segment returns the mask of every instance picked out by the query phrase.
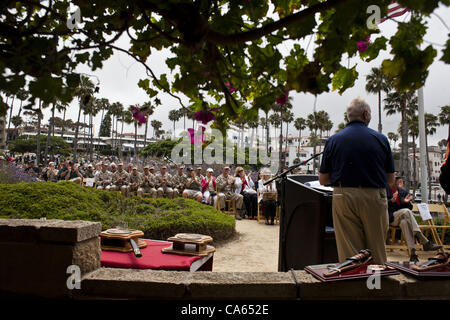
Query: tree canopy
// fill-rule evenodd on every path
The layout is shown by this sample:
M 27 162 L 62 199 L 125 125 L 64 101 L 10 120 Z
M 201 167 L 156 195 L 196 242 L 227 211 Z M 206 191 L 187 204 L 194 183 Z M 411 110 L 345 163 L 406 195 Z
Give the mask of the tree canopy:
M 369 18 L 368 7 L 376 4 L 381 10 L 381 17 L 385 17 L 390 0 L 215 0 L 144 0 L 98 1 L 67 0 L 53 1 L 26 0 L 22 1 L 3 1 L 0 5 L 0 69 L 3 75 L 0 79 L 0 91 L 14 93 L 27 86 L 29 93 L 27 108 L 38 98 L 47 104 L 54 101 L 55 97 L 63 103 L 70 101 L 81 79 L 75 68 L 81 64 L 86 64 L 94 71 L 117 51 L 127 54 L 145 67 L 149 78 L 139 80 L 138 85 L 157 103 L 159 93 L 164 92 L 178 98 L 183 107 L 196 111 L 214 107 L 217 127 L 223 128 L 236 118 L 256 119 L 258 110 L 265 109 L 290 90 L 319 94 L 333 89 L 341 93 L 353 85 L 358 76 L 356 65 L 347 66 L 347 58 L 358 56 L 365 61 L 373 60 L 390 43 L 392 56 L 381 64 L 383 72 L 394 81 L 395 88 L 400 91 L 415 89 L 423 85 L 428 75 L 428 69 L 438 53 L 431 45 L 420 48 L 427 28 L 424 18 L 429 15 L 441 4 L 450 5 L 450 0 L 397 0 L 414 12 L 409 22 L 399 23 L 398 32 L 389 40 L 380 34 L 363 53 L 358 50 L 358 43 L 367 39 L 369 35 L 379 33 L 379 29 L 368 29 L 367 22 Z M 152 53 L 161 49 L 169 50 L 165 62 L 170 72 L 157 75 L 147 63 Z M 300 44 L 300 40 L 313 35 L 315 47 L 312 57 Z M 441 59 L 450 64 L 450 40 L 448 40 Z M 121 47 L 116 43 L 122 36 L 130 38 L 129 47 Z M 288 54 L 281 51 L 282 43 L 289 43 L 292 48 Z M 190 106 L 185 106 L 180 98 L 180 93 L 189 98 Z M 0 114 L 4 114 L 7 106 L 1 99 Z M 74 12 L 73 6 L 79 6 L 80 22 Z

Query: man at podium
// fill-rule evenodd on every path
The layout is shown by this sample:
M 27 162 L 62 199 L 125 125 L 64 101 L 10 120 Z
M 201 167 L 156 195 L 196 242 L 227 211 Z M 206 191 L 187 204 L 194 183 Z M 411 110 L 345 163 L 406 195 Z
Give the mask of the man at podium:
M 394 183 L 394 163 L 388 139 L 383 135 L 369 128 L 368 125 L 371 119 L 371 108 L 362 98 L 356 98 L 350 102 L 347 111 L 349 122 L 344 129 L 331 137 L 326 141 L 319 174 L 319 180 L 322 185 L 330 185 L 334 186 L 333 193 L 332 210 L 339 261 L 344 261 L 348 258 L 367 248 L 371 250 L 375 263 L 383 264 L 387 261 L 385 242 L 389 226 L 386 190 L 387 183 Z

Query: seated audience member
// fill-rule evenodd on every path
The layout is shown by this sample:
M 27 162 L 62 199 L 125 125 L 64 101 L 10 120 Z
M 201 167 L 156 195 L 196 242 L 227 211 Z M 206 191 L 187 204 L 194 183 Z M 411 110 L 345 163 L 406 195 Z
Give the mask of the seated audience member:
M 172 186 L 172 176 L 168 173 L 166 172 L 167 168 L 167 166 L 163 165 L 160 170 L 160 173 L 156 174 L 155 176 L 157 183 L 157 197 L 163 197 L 164 194 L 167 194 L 167 196 L 170 200 L 174 197 L 174 194 Z
M 38 180 L 39 174 L 39 170 L 36 166 L 35 168 L 34 161 L 32 160 L 28 162 L 28 166 L 24 171 L 35 179 L 32 180 Z
M 173 175 L 172 180 L 174 188 L 173 189 L 175 198 L 181 195 L 182 195 L 186 183 L 188 178 L 186 174 L 183 173 L 184 165 L 180 165 L 179 167 L 178 165 L 177 173 Z
M 137 196 L 138 195 L 143 193 L 143 188 L 142 190 L 141 186 L 143 182 L 142 174 L 139 172 L 136 166 L 135 165 L 132 169 L 132 173 L 129 176 L 129 182 L 130 180 L 129 188 L 129 192 L 136 192 Z
M 73 162 L 69 162 L 69 166 L 66 174 L 65 175 L 65 180 L 67 181 L 71 181 L 81 185 L 81 184 L 83 180 L 83 176 L 81 172 L 78 168 L 78 166 L 77 164 Z
M 155 187 L 156 185 L 156 179 L 154 175 L 150 172 L 149 167 L 147 164 L 145 167 L 144 165 L 144 172 L 142 176 L 142 183 L 139 189 L 138 190 L 138 195 L 142 197 L 144 196 L 144 193 L 150 193 L 152 198 L 156 198 L 157 196 L 157 191 Z
M 235 183 L 236 179 L 230 175 L 230 167 L 226 166 L 222 169 L 222 174 L 217 177 L 216 182 L 218 192 L 217 196 L 218 206 L 219 210 L 223 210 L 225 207 L 225 200 L 231 200 L 235 202 L 237 213 L 236 211 L 235 217 L 238 221 L 242 219 L 241 212 L 243 201 L 243 196 L 235 193 Z
M 276 184 L 274 180 L 270 184 L 264 185 L 266 181 L 270 180 L 271 176 L 270 169 L 266 168 L 261 171 L 262 178 L 258 183 L 259 197 L 258 201 L 261 205 L 265 217 L 265 221 L 266 225 L 274 225 L 274 220 L 276 213 L 276 196 L 275 198 L 276 190 Z M 268 222 L 270 218 L 270 223 Z
M 202 181 L 204 177 L 202 174 L 202 167 L 200 166 L 196 168 L 196 174 L 200 179 L 200 181 Z
M 235 179 L 236 177 L 235 186 L 236 187 L 235 192 L 243 196 L 243 200 L 247 213 L 248 219 L 256 219 L 258 202 L 257 199 L 257 194 L 255 190 L 253 190 L 254 184 L 250 176 L 251 172 L 247 177 L 243 168 L 238 166 L 235 170 Z
M 54 162 L 50 162 L 44 174 L 45 176 L 45 180 L 48 181 L 53 182 L 57 182 L 58 180 L 58 172 L 55 167 L 55 163 Z
M 122 195 L 124 196 L 128 196 L 129 186 L 129 175 L 123 168 L 123 164 L 121 161 L 118 165 L 117 171 L 112 175 L 113 184 L 110 189 L 110 191 L 118 191 L 120 190 Z
M 95 176 L 94 168 L 92 164 L 90 164 L 87 166 L 87 170 L 84 171 L 83 176 L 85 178 L 94 178 Z
M 388 204 L 389 222 L 391 226 L 400 227 L 410 251 L 410 261 L 418 263 L 419 259 L 416 253 L 415 244 L 415 239 L 418 239 L 421 244 L 422 244 L 425 251 L 432 251 L 440 249 L 442 246 L 434 244 L 425 237 L 421 231 L 413 214 L 412 210 L 412 196 L 406 192 L 408 191 L 398 186 L 403 184 L 402 177 L 396 177 L 395 182 L 389 186 L 387 192 Z
M 201 182 L 200 178 L 197 176 L 192 167 L 187 169 L 188 173 L 188 176 L 184 191 L 183 192 L 183 197 L 186 198 L 194 199 L 200 202 L 202 201 Z
M 216 179 L 213 175 L 213 170 L 212 168 L 208 168 L 206 172 L 206 177 L 203 178 L 202 183 L 202 190 L 204 202 L 209 205 L 213 205 L 215 208 L 217 199 L 216 192 Z
M 107 166 L 106 163 L 101 163 L 101 171 L 96 175 L 95 176 L 95 184 L 97 189 L 101 190 L 105 190 L 109 191 L 111 187 L 112 179 L 112 173 L 107 170 Z

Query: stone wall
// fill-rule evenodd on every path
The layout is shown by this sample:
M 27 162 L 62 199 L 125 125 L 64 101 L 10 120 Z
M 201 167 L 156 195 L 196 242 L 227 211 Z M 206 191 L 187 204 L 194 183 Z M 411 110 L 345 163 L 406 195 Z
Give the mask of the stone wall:
M 409 276 L 399 275 L 382 278 L 380 289 L 369 290 L 365 281 L 344 281 L 329 283 L 322 283 L 304 271 L 297 271 L 265 273 L 254 273 L 236 272 L 232 273 L 210 272 L 186 272 L 100 268 L 100 245 L 98 236 L 101 231 L 100 223 L 77 221 L 47 220 L 16 220 L 0 219 L 0 296 L 52 297 L 72 299 L 152 299 L 181 300 L 185 299 L 206 300 L 279 300 L 346 299 L 450 299 L 450 280 L 435 280 L 419 281 Z M 69 276 L 66 268 L 71 265 L 78 265 L 81 270 L 81 288 L 69 290 L 66 283 Z

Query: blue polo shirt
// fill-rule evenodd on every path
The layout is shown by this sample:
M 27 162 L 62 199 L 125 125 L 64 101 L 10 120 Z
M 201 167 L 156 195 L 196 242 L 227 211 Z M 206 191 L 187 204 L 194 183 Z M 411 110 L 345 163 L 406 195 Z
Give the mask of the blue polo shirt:
M 385 188 L 387 184 L 386 173 L 394 173 L 394 162 L 390 146 L 387 137 L 367 127 L 363 121 L 350 121 L 345 128 L 328 139 L 325 146 L 320 169 L 320 173 L 330 173 L 331 185 L 336 186 L 340 183 L 342 187 Z

